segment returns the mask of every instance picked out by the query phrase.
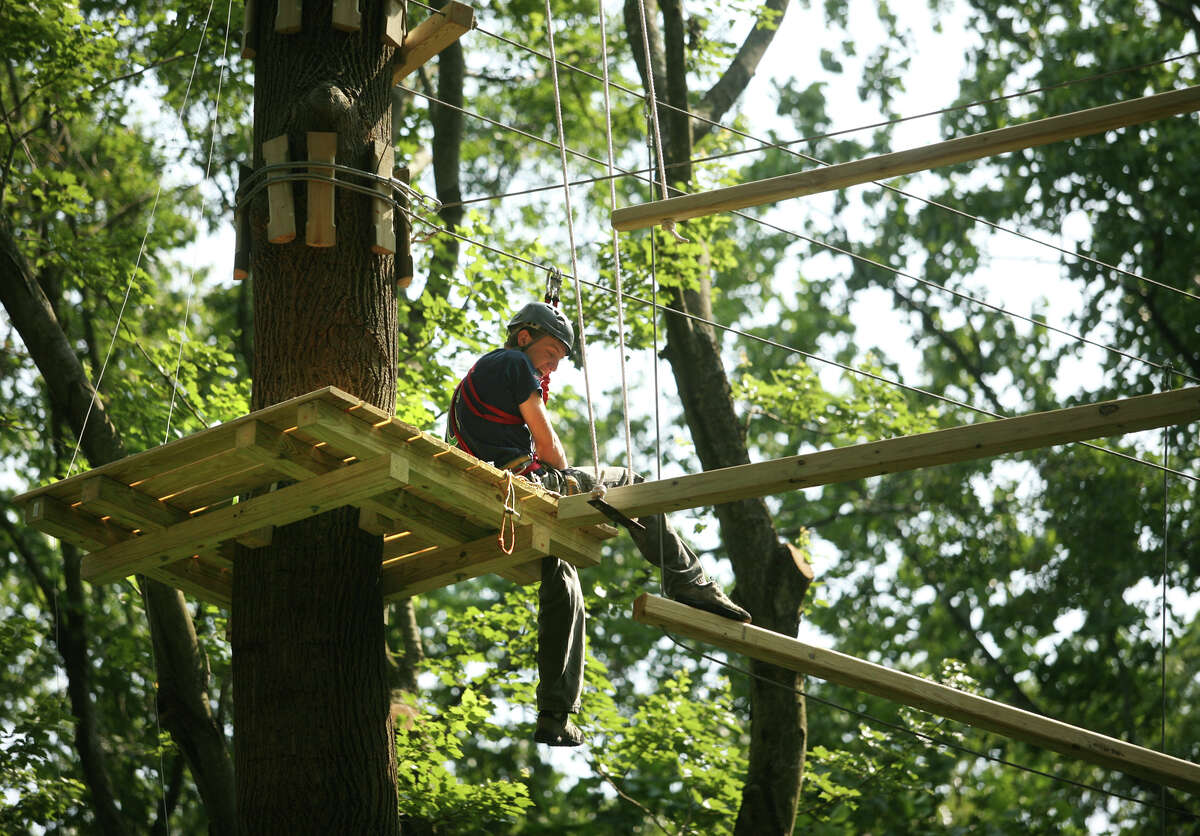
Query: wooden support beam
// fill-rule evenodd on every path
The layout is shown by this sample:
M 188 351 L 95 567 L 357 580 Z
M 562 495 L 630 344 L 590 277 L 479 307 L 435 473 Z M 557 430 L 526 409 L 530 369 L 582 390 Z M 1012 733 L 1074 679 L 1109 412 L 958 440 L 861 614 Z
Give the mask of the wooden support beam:
M 270 243 L 280 244 L 294 241 L 296 234 L 294 203 L 291 181 L 278 181 L 286 172 L 279 170 L 268 173 L 268 198 L 269 206 L 268 239 Z M 266 141 L 262 145 L 263 158 L 267 164 L 282 164 L 289 161 L 289 139 L 287 133 Z
M 189 518 L 187 511 L 173 507 L 127 485 L 102 474 L 83 481 L 80 487 L 80 507 L 97 516 L 108 516 L 113 520 L 132 529 L 141 529 L 145 531 L 158 531 Z
M 302 21 L 302 0 L 278 0 L 275 24 L 275 30 L 282 34 L 294 34 L 301 31 Z
M 148 576 L 179 589 L 196 598 L 218 604 L 227 609 L 232 608 L 232 571 L 213 565 L 196 557 L 192 557 L 145 572 Z
M 371 249 L 373 253 L 390 255 L 396 253 L 396 233 L 394 223 L 394 208 L 391 200 L 393 191 L 390 182 L 376 181 L 376 190 L 382 195 L 382 199 L 373 199 L 372 204 L 372 222 L 374 229 L 374 239 Z M 390 141 L 375 140 L 373 144 L 374 173 L 379 177 L 391 178 L 394 165 L 394 147 Z
M 499 547 L 496 535 L 492 534 L 460 546 L 443 548 L 417 556 L 385 562 L 382 569 L 383 594 L 385 599 L 405 598 L 485 574 L 498 572 L 521 565 L 546 554 L 550 547 L 549 531 L 539 526 L 521 525 L 516 528 L 512 555 L 507 555 Z
M 618 209 L 612 213 L 612 227 L 626 231 L 774 202 L 898 176 L 1079 137 L 1200 110 L 1200 85 L 1020 124 L 926 146 L 703 192 Z
M 329 180 L 335 179 L 335 169 L 312 164 L 309 168 L 311 174 L 328 179 L 322 180 L 308 180 L 307 185 L 307 211 L 306 242 L 309 247 L 333 247 L 336 243 L 335 204 L 335 187 Z M 307 149 L 309 162 L 336 163 L 338 135 L 332 132 L 307 132 Z
M 258 42 L 258 35 L 256 29 L 256 0 L 245 0 L 242 36 L 242 44 L 241 57 L 253 60 L 256 54 Z
M 243 206 L 239 200 L 235 207 L 234 216 L 235 238 L 235 251 L 233 267 L 233 276 L 235 280 L 244 280 L 249 277 L 251 232 L 248 206 Z M 246 165 L 238 164 L 238 186 L 236 194 L 241 192 L 242 183 L 247 183 L 252 175 L 252 169 Z
M 396 66 L 393 76 L 393 85 L 397 84 L 405 77 L 430 60 L 457 40 L 474 26 L 474 13 L 471 7 L 453 0 L 440 11 L 433 13 L 414 29 L 407 33 L 395 59 Z
M 132 536 L 131 532 L 107 521 L 98 520 L 50 496 L 36 496 L 25 505 L 25 523 L 29 526 L 87 551 L 110 546 L 127 540 Z
M 407 199 L 401 198 L 401 211 L 394 211 L 396 248 L 395 261 L 395 273 L 398 290 L 406 288 L 412 283 L 414 271 L 414 264 L 411 253 L 411 224 L 407 213 L 403 210 L 409 208 Z M 401 166 L 396 168 L 393 176 L 405 184 L 410 184 L 410 172 L 407 166 Z
M 402 46 L 405 38 L 406 26 L 406 8 L 403 0 L 386 0 L 383 7 L 384 19 L 384 24 L 381 36 L 383 42 L 393 47 L 398 48 Z
M 408 466 L 401 456 L 383 455 L 370 461 L 360 462 L 233 505 L 193 517 L 155 534 L 134 538 L 86 556 L 83 560 L 82 576 L 93 583 L 110 582 L 130 574 L 165 565 L 198 553 L 214 549 L 222 542 L 270 525 L 285 525 L 401 487 L 408 482 Z
M 1156 783 L 1200 794 L 1200 765 L 1135 745 L 856 658 L 814 646 L 774 632 L 725 619 L 657 596 L 643 594 L 634 602 L 634 618 L 643 623 L 659 627 L 773 664 L 927 711 Z
M 631 517 L 711 505 L 850 480 L 1086 440 L 1193 421 L 1200 418 L 1200 387 L 1177 390 L 991 421 L 852 446 L 608 489 L 606 501 Z M 577 495 L 559 500 L 558 520 L 578 525 L 593 524 L 605 518 L 587 503 L 587 495 Z
M 334 0 L 332 15 L 332 26 L 339 31 L 348 32 L 358 32 L 361 27 L 361 13 L 359 7 L 359 0 Z

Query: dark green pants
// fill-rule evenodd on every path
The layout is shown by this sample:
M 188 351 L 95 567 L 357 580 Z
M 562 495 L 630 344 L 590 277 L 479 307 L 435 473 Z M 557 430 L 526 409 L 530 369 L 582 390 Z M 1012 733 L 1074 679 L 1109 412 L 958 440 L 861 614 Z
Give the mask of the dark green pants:
M 576 568 L 550 555 L 542 560 L 538 623 L 538 672 L 537 703 L 540 711 L 579 712 L 585 654 L 585 611 L 583 594 Z M 707 581 L 697 556 L 683 543 L 663 515 L 641 517 L 645 531 L 630 532 L 642 556 L 655 567 L 661 567 L 665 594 L 671 596 L 681 588 Z M 568 476 L 574 478 L 581 492 L 590 492 L 596 484 L 595 470 L 572 468 L 565 472 L 548 468 L 544 466 L 537 479 L 547 488 L 563 494 L 569 493 Z M 599 481 L 608 487 L 628 484 L 628 472 L 623 468 L 601 468 Z

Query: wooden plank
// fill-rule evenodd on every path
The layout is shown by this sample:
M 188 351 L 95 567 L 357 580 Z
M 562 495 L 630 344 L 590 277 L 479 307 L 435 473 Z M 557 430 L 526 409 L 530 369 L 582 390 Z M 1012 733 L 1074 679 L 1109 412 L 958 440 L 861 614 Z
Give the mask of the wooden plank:
M 234 446 L 245 458 L 258 462 L 275 474 L 295 480 L 301 480 L 313 475 L 319 475 L 344 466 L 341 460 L 319 448 L 314 447 L 261 421 L 252 421 L 243 424 L 237 428 L 234 439 Z
M 374 254 L 393 254 L 396 250 L 396 235 L 394 221 L 394 208 L 391 202 L 392 190 L 390 182 L 376 181 L 376 190 L 382 195 L 381 199 L 372 200 L 372 220 L 374 240 L 371 249 Z M 394 165 L 394 147 L 390 141 L 374 140 L 373 145 L 374 172 L 378 177 L 391 178 Z
M 384 564 L 382 571 L 383 593 L 385 600 L 408 597 L 482 575 L 518 566 L 546 553 L 550 545 L 549 533 L 544 527 L 521 525 L 515 531 L 513 553 L 509 556 L 500 549 L 495 534 L 455 547 L 438 549 L 434 551 Z
M 605 500 L 631 517 L 711 505 L 850 480 L 1086 440 L 1188 422 L 1200 418 L 1200 387 L 1177 390 L 991 421 L 852 446 L 609 489 Z M 602 521 L 604 516 L 588 504 L 586 494 L 559 499 L 558 521 L 580 525 Z
M 452 1 L 439 12 L 433 13 L 414 29 L 408 32 L 401 47 L 397 51 L 396 66 L 393 76 L 393 86 L 453 43 L 474 26 L 474 11 L 469 5 Z
M 336 245 L 335 203 L 335 185 L 325 180 L 308 180 L 307 185 L 307 209 L 306 242 L 309 247 L 331 247 Z M 308 158 L 310 162 L 336 163 L 338 138 L 336 133 L 311 131 L 306 133 Z M 309 168 L 309 173 L 323 178 L 336 179 L 335 169 L 312 164 Z
M 77 499 L 80 483 L 97 475 L 105 475 L 160 497 L 194 481 L 191 477 L 194 468 L 201 467 L 219 470 L 222 466 L 209 462 L 210 458 L 224 456 L 237 458 L 240 452 L 234 448 L 236 429 L 246 422 L 257 421 L 276 427 L 288 427 L 294 423 L 295 411 L 302 404 L 316 400 L 354 403 L 355 399 L 335 387 L 326 387 L 259 410 L 234 420 L 132 455 L 74 476 L 32 489 L 13 498 L 14 504 L 22 505 L 39 496 L 48 495 L 69 503 Z M 143 483 L 152 478 L 163 480 L 173 486 L 159 494 L 147 489 Z
M 612 227 L 625 231 L 755 206 L 898 176 L 1097 133 L 1200 110 L 1200 85 L 1173 91 L 1019 124 L 916 148 L 703 192 L 616 209 L 612 214 Z
M 267 236 L 270 243 L 279 244 L 291 242 L 296 236 L 294 201 L 291 182 L 279 180 L 287 172 L 281 169 L 267 174 L 269 214 Z M 262 143 L 262 152 L 265 163 L 273 165 L 289 162 L 289 139 L 286 133 Z
M 645 593 L 634 602 L 634 618 L 643 623 L 659 627 L 773 664 L 904 704 L 1157 783 L 1196 793 L 1200 792 L 1200 765 L 1135 745 L 876 664 L 814 646 L 768 630 L 733 621 Z
M 348 32 L 358 32 L 361 27 L 361 13 L 359 7 L 359 0 L 334 0 L 332 15 L 332 26 L 339 31 Z
M 411 223 L 405 210 L 409 208 L 408 199 L 401 197 L 401 211 L 394 211 L 394 236 L 396 240 L 395 267 L 395 275 L 398 290 L 406 288 L 412 283 L 414 272 L 414 264 L 411 252 Z M 409 184 L 411 176 L 408 166 L 400 166 L 395 169 L 393 176 L 405 184 Z
M 372 460 L 362 462 L 208 513 L 196 516 L 156 533 L 135 538 L 87 556 L 83 560 L 82 575 L 93 583 L 109 582 L 133 573 L 160 566 L 212 549 L 224 541 L 269 525 L 285 525 L 398 488 L 408 481 L 408 467 L 401 456 L 384 455 Z
M 409 463 L 408 491 L 427 501 L 442 505 L 452 505 L 456 513 L 471 523 L 493 530 L 498 530 L 506 492 L 501 486 L 471 478 L 454 463 L 443 462 L 441 458 L 427 458 L 405 452 Z M 377 428 L 324 401 L 312 401 L 297 409 L 297 426 L 307 433 L 326 442 L 338 451 L 364 459 L 395 449 L 385 433 L 388 428 L 385 417 Z M 520 511 L 527 522 L 538 521 L 550 525 L 553 554 L 577 566 L 595 566 L 600 562 L 601 542 L 593 533 L 555 525 L 551 516 L 524 502 Z M 447 447 L 442 453 L 451 456 L 461 451 Z
M 125 541 L 132 537 L 131 532 L 78 510 L 51 496 L 37 496 L 24 505 L 26 525 L 87 551 L 105 547 Z
M 275 24 L 275 31 L 284 34 L 294 34 L 301 31 L 302 21 L 302 0 L 278 0 Z
M 198 558 L 193 557 L 150 570 L 146 574 L 150 577 L 177 588 L 194 597 L 217 604 L 227 609 L 232 608 L 232 572 L 211 564 Z
M 383 7 L 384 19 L 384 26 L 380 37 L 384 43 L 396 48 L 401 47 L 405 39 L 406 25 L 406 10 L 403 0 L 386 0 Z
M 190 517 L 187 511 L 174 507 L 123 483 L 102 474 L 83 481 L 80 488 L 80 507 L 97 516 L 107 516 L 127 527 L 151 531 L 160 530 Z

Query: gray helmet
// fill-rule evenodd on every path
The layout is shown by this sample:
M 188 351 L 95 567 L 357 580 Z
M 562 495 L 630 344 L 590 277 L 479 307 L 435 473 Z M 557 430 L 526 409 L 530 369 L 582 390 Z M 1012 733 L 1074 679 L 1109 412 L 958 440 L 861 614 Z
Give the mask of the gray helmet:
M 572 325 L 562 311 L 544 302 L 532 302 L 525 305 L 511 320 L 507 326 L 510 334 L 521 328 L 528 328 L 555 337 L 567 346 L 570 353 L 574 351 L 574 331 Z

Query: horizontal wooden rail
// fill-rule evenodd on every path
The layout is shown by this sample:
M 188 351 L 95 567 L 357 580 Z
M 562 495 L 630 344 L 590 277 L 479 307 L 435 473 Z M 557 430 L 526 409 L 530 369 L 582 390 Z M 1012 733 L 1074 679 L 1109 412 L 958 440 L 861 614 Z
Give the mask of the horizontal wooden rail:
M 612 213 L 612 227 L 626 231 L 780 201 L 785 199 L 818 193 L 1079 137 L 1200 110 L 1200 85 L 1019 124 L 916 148 L 727 187 L 618 209 Z
M 1200 765 L 1010 706 L 954 688 L 827 649 L 812 646 L 781 634 L 726 619 L 668 600 L 643 593 L 634 603 L 635 620 L 792 670 L 875 695 L 1009 737 L 1160 784 L 1200 794 Z
M 452 0 L 442 10 L 434 12 L 414 29 L 408 32 L 398 53 L 392 83 L 396 84 L 459 39 L 474 27 L 474 12 L 472 7 Z
M 1177 424 L 1200 419 L 1200 387 L 1177 390 L 1003 419 L 784 458 L 608 489 L 606 501 L 631 517 L 711 505 L 872 476 L 905 471 Z M 582 525 L 603 521 L 605 516 L 588 504 L 587 494 L 561 498 L 558 511 L 559 521 Z

